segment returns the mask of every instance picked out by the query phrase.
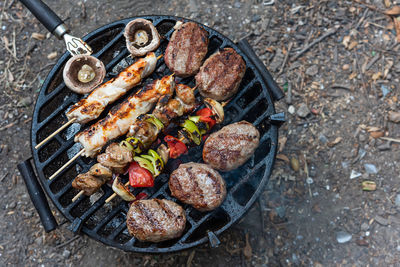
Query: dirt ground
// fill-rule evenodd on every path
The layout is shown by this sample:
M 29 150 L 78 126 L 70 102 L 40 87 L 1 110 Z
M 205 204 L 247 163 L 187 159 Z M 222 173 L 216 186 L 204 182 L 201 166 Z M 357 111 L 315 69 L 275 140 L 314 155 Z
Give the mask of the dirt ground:
M 64 50 L 64 43 L 47 34 L 45 28 L 16 0 L 3 0 L 0 4 L 0 88 L 0 180 L 1 186 L 0 265 L 35 266 L 125 266 L 129 265 L 146 266 L 333 266 L 400 266 L 400 223 L 399 154 L 400 122 L 399 82 L 400 64 L 398 55 L 400 47 L 396 39 L 396 9 L 389 16 L 382 12 L 400 3 L 392 0 L 365 0 L 362 4 L 351 1 L 264 1 L 258 0 L 246 1 L 230 0 L 218 1 L 178 0 L 160 1 L 94 1 L 62 0 L 46 1 L 66 22 L 76 36 L 82 36 L 103 25 L 121 18 L 147 14 L 166 14 L 189 17 L 214 28 L 236 41 L 246 37 L 279 84 L 286 91 L 286 97 L 276 104 L 277 111 L 285 111 L 288 120 L 280 129 L 280 150 L 273 174 L 261 198 L 243 220 L 222 234 L 220 247 L 212 250 L 207 245 L 179 253 L 160 255 L 149 255 L 126 253 L 103 245 L 84 236 L 75 237 L 68 229 L 69 223 L 62 224 L 58 229 L 48 234 L 44 232 L 16 166 L 31 154 L 29 138 L 31 116 L 37 94 L 48 72 Z M 364 181 L 372 181 L 377 188 L 370 191 L 362 190 Z M 40 36 L 32 39 L 32 33 L 44 34 Z M 58 223 L 66 222 L 57 214 Z

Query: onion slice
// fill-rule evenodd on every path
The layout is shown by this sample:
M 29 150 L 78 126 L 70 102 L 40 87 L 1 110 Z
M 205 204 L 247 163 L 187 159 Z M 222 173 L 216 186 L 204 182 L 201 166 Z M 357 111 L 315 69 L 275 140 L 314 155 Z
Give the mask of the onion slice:
M 224 110 L 222 105 L 217 101 L 213 99 L 209 98 L 205 98 L 203 101 L 206 106 L 211 109 L 216 116 L 216 120 L 217 124 L 221 123 L 224 119 Z
M 114 180 L 112 187 L 113 191 L 126 201 L 133 201 L 136 199 L 135 197 L 129 190 L 121 181 L 120 177 L 116 177 Z

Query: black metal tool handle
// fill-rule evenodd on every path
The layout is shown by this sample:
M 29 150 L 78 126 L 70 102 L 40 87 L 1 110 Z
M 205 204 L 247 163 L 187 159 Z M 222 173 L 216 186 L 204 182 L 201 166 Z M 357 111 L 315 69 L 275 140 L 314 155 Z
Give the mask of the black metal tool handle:
M 51 210 L 49 206 L 45 195 L 42 188 L 39 183 L 33 169 L 29 159 L 19 164 L 18 163 L 18 168 L 25 182 L 28 192 L 33 203 L 40 217 L 43 226 L 46 232 L 49 232 L 55 229 L 58 225 Z
M 32 13 L 52 34 L 57 27 L 58 26 L 64 22 L 59 18 L 57 14 L 52 11 L 45 3 L 40 0 L 20 0 Z
M 283 98 L 284 94 L 278 85 L 274 80 L 269 72 L 265 66 L 262 62 L 257 56 L 250 45 L 246 39 L 243 39 L 238 42 L 239 46 L 242 50 L 253 63 L 259 71 L 262 76 L 263 79 L 267 85 L 271 93 L 273 98 L 277 101 Z

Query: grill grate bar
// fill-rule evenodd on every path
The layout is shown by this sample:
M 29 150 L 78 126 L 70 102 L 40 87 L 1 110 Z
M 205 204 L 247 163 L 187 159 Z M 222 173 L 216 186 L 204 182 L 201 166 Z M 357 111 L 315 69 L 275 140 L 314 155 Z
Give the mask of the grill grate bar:
M 56 198 L 59 198 L 67 192 L 72 188 L 72 183 L 68 183 L 67 185 L 62 188 L 55 194 L 54 194 Z M 50 184 L 56 181 L 56 179 L 49 181 Z
M 122 210 L 121 208 L 121 204 L 124 204 L 122 201 L 118 206 L 111 211 L 106 217 L 102 219 L 102 221 L 98 223 L 98 224 L 92 231 L 96 233 L 102 228 L 118 214 Z
M 124 222 L 116 228 L 108 237 L 109 239 L 113 240 L 122 232 L 126 229 L 127 229 L 127 227 L 126 222 Z
M 65 152 L 73 146 L 74 141 L 73 138 L 62 143 L 60 148 L 47 159 L 43 162 L 40 164 L 44 167 L 50 164 L 58 157 L 63 153 Z M 59 176 L 66 171 L 64 170 L 63 170 L 58 176 Z
M 123 37 L 123 31 L 122 31 L 108 43 L 102 49 L 96 53 L 95 52 L 92 56 L 96 57 L 97 58 L 101 57 L 103 55 L 114 45 Z

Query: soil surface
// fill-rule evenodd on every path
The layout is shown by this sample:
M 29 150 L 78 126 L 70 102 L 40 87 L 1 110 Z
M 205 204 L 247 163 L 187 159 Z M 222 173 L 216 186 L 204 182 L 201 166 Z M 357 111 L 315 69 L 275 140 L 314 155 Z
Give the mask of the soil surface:
M 51 233 L 45 234 L 16 166 L 30 155 L 30 121 L 35 100 L 45 77 L 59 56 L 64 53 L 64 44 L 50 35 L 18 1 L 6 0 L 0 2 L 0 88 L 0 192 L 2 197 L 0 219 L 0 265 L 35 266 L 128 266 L 230 266 L 400 266 L 400 223 L 399 154 L 400 122 L 399 81 L 400 63 L 398 55 L 400 47 L 396 39 L 397 12 L 391 17 L 381 12 L 399 4 L 392 0 L 366 0 L 362 4 L 351 1 L 257 1 L 226 0 L 222 1 L 175 0 L 163 1 L 95 1 L 46 1 L 69 25 L 74 35 L 82 36 L 103 25 L 122 18 L 147 14 L 167 14 L 191 18 L 214 28 L 236 41 L 246 37 L 280 86 L 286 91 L 286 97 L 276 104 L 277 111 L 284 111 L 288 120 L 280 129 L 280 150 L 271 179 L 262 196 L 243 220 L 222 234 L 220 247 L 211 249 L 206 245 L 179 253 L 160 255 L 148 255 L 129 253 L 108 247 L 85 236 L 76 236 L 68 230 L 69 223 L 53 208 L 60 227 Z M 370 190 L 362 190 L 364 181 L 373 182 Z

